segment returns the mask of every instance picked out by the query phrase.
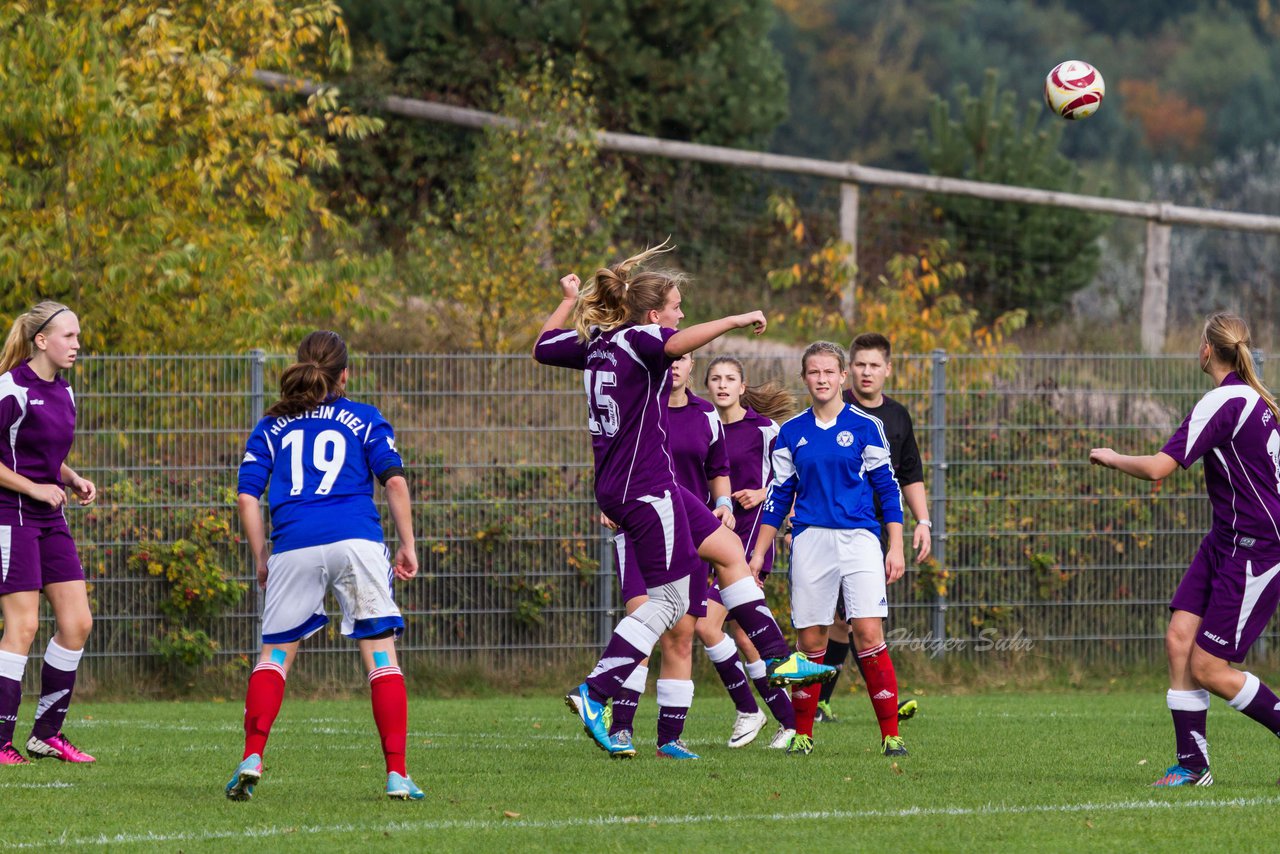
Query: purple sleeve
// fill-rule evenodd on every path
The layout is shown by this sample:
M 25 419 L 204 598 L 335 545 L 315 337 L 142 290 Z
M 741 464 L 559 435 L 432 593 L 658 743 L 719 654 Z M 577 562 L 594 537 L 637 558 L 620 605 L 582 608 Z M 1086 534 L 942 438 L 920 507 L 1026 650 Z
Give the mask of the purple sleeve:
M 1212 449 L 1219 446 L 1231 437 L 1244 402 L 1239 399 L 1222 401 L 1218 396 L 1206 396 L 1193 409 L 1161 450 L 1172 458 L 1184 469 L 1188 468 Z
M 536 361 L 542 364 L 580 370 L 585 369 L 587 349 L 585 343 L 579 340 L 576 330 L 552 329 L 542 334 L 535 347 L 534 357 Z
M 7 433 L 19 416 L 21 410 L 17 398 L 8 394 L 0 398 L 0 432 Z
M 675 360 L 665 354 L 665 344 L 678 330 L 652 324 L 637 327 L 626 337 L 626 341 L 635 354 L 651 373 L 657 374 L 666 371 Z
M 714 420 L 707 419 L 712 431 L 711 441 L 704 467 L 708 481 L 721 476 L 728 477 L 730 473 L 730 463 L 724 429 L 717 416 Z

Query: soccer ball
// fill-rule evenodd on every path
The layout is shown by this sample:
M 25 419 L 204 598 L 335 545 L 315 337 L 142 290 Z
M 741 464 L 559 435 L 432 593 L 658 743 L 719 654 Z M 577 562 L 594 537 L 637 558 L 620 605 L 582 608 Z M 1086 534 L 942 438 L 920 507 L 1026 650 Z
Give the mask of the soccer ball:
M 1091 64 L 1078 60 L 1068 60 L 1054 67 L 1046 77 L 1044 87 L 1045 102 L 1051 110 L 1064 119 L 1075 120 L 1089 117 L 1099 108 L 1105 94 L 1105 85 L 1102 75 Z

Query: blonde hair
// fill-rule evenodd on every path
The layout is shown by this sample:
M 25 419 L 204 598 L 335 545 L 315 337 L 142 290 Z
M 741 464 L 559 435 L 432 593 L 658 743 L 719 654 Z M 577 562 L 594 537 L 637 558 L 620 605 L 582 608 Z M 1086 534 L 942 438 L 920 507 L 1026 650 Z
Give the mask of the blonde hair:
M 68 306 L 51 300 L 44 300 L 15 319 L 0 354 L 0 373 L 6 373 L 34 356 L 35 350 L 34 338 L 43 331 L 55 314 L 72 311 Z
M 597 327 L 602 331 L 609 331 L 630 322 L 637 323 L 642 322 L 649 311 L 663 309 L 671 289 L 683 285 L 688 277 L 679 271 L 662 269 L 633 272 L 651 259 L 676 247 L 664 242 L 609 267 L 599 269 L 583 288 L 574 307 L 574 326 L 581 341 L 589 339 L 592 327 Z
M 1280 420 L 1280 411 L 1274 398 L 1262 383 L 1254 367 L 1249 327 L 1244 319 L 1231 313 L 1220 312 L 1209 316 L 1205 323 L 1203 337 L 1217 359 L 1232 369 L 1241 379 L 1255 390 L 1266 403 L 1276 418 Z
M 736 357 L 721 355 L 712 359 L 704 374 L 703 385 L 707 386 L 711 371 L 719 364 L 728 364 L 735 367 L 744 386 L 740 400 L 743 405 L 764 417 L 779 423 L 789 418 L 796 410 L 795 396 L 787 388 L 776 382 L 769 382 L 759 386 L 747 386 L 746 375 L 741 362 Z
M 844 349 L 839 345 L 829 341 L 816 341 L 808 346 L 802 356 L 802 365 L 800 374 L 803 379 L 807 366 L 808 361 L 812 356 L 824 355 L 834 357 L 837 361 L 839 370 L 842 374 L 846 369 L 846 355 Z

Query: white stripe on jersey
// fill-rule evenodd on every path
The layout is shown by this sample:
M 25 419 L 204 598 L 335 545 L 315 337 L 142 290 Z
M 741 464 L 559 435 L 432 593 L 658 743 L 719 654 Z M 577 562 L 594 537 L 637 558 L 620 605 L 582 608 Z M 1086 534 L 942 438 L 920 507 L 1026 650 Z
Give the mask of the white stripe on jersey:
M 649 325 L 624 328 L 610 339 L 614 343 L 644 369 L 648 377 L 649 387 L 644 397 L 645 402 L 639 418 L 642 424 L 651 402 L 656 406 L 660 404 L 659 400 L 669 374 L 664 374 L 662 383 L 656 390 L 652 384 L 652 377 L 643 361 L 635 352 L 627 340 L 627 333 L 637 330 L 661 339 L 658 325 Z M 641 437 L 637 435 L 632 458 L 622 492 L 624 501 L 628 499 L 631 476 L 636 463 Z M 668 451 L 669 438 L 662 426 L 662 419 L 658 418 L 659 431 L 662 435 L 662 443 L 663 454 L 666 459 L 668 468 L 674 479 L 674 467 Z
M 1243 426 L 1259 399 L 1259 394 L 1249 385 L 1227 385 L 1217 387 L 1206 394 L 1195 406 L 1188 423 L 1187 444 L 1183 457 L 1193 448 L 1204 428 L 1216 413 L 1229 401 L 1239 398 L 1246 401 L 1232 434 L 1233 438 Z
M 548 344 L 557 343 L 571 337 L 577 337 L 577 333 L 576 330 L 569 330 L 549 339 L 547 339 L 542 342 L 544 345 Z
M 1235 642 L 1237 647 L 1240 643 L 1243 630 L 1259 599 L 1273 578 L 1280 573 L 1280 564 L 1275 565 L 1259 576 L 1254 576 L 1252 571 L 1253 567 L 1253 561 L 1246 561 L 1245 568 L 1245 588 L 1238 619 Z
M 20 410 L 20 415 L 11 426 L 9 432 L 9 442 L 13 471 L 20 474 L 18 467 L 18 460 L 16 450 L 17 435 L 28 411 L 28 389 L 17 384 L 14 380 L 11 372 L 0 373 L 0 400 L 9 397 L 13 397 L 17 400 Z M 23 523 L 22 515 L 24 495 L 17 493 L 17 503 L 19 518 L 19 526 Z
M 1232 554 L 1234 557 L 1239 533 L 1237 529 L 1238 513 L 1236 509 L 1236 491 L 1234 482 L 1232 478 L 1230 469 L 1226 462 L 1225 457 L 1220 448 L 1213 448 L 1212 451 L 1219 461 L 1221 465 L 1232 495 L 1231 505 L 1233 514 L 1231 526 L 1233 533 L 1233 547 Z M 1188 450 L 1191 446 L 1189 442 Z
M 1239 454 L 1238 450 L 1233 440 L 1230 444 L 1233 454 L 1249 487 L 1254 494 L 1258 504 L 1263 510 L 1266 513 L 1276 535 L 1276 539 L 1280 541 L 1280 526 L 1278 526 L 1275 518 L 1271 514 L 1257 487 L 1249 476 L 1248 469 L 1244 466 Z

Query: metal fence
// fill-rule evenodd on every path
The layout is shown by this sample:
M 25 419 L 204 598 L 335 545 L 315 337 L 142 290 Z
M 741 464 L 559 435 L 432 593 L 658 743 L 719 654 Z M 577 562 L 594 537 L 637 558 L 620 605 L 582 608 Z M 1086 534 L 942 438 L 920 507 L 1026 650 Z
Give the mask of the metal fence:
M 938 559 L 892 589 L 889 630 L 901 647 L 969 656 L 1005 643 L 1057 661 L 1120 663 L 1159 656 L 1168 598 L 1210 522 L 1198 470 L 1153 486 L 1087 465 L 1088 449 L 1102 444 L 1138 454 L 1156 450 L 1209 385 L 1191 356 L 1061 356 L 953 357 L 939 353 L 897 359 L 889 392 L 912 410 L 926 467 Z M 524 356 L 388 355 L 353 359 L 350 395 L 378 406 L 394 426 L 410 475 L 422 573 L 397 591 L 408 626 L 402 644 L 406 661 L 491 666 L 495 661 L 562 664 L 598 647 L 620 615 L 608 550 L 592 503 L 592 473 L 579 379 L 574 373 L 537 366 Z M 96 624 L 89 643 L 87 669 L 99 679 L 150 673 L 159 680 L 183 678 L 184 633 L 202 629 L 218 648 L 210 666 L 236 670 L 257 652 L 260 599 L 235 515 L 235 472 L 246 437 L 289 359 L 254 352 L 238 356 L 87 357 L 72 374 L 79 407 L 79 431 L 70 462 L 99 485 L 101 499 L 93 508 L 68 510 L 90 581 Z M 233 607 L 213 615 L 182 609 L 194 582 L 184 571 L 221 566 L 248 587 Z M 351 646 L 331 629 L 308 642 L 301 666 L 315 678 L 350 682 L 359 666 Z M 798 388 L 798 355 L 741 354 L 750 382 L 780 379 Z

